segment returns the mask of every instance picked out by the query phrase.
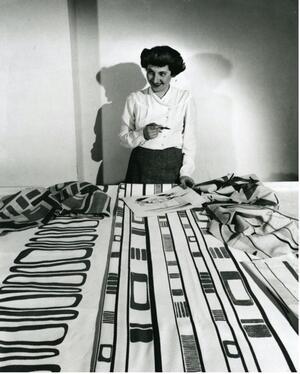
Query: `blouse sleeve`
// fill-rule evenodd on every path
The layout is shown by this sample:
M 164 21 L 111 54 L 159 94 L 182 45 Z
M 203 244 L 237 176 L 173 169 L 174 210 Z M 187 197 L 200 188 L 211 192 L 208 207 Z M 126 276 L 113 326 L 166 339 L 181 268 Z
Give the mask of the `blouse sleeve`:
M 189 96 L 184 121 L 183 148 L 182 146 L 183 156 L 183 161 L 182 166 L 180 170 L 180 176 L 191 176 L 195 168 L 195 164 L 196 142 L 195 140 L 196 134 L 195 128 L 196 124 L 196 112 L 195 103 L 191 96 Z
M 127 148 L 134 148 L 145 143 L 145 139 L 143 135 L 143 129 L 136 130 L 135 123 L 135 112 L 136 100 L 134 94 L 130 94 L 127 98 L 122 116 L 121 130 L 120 131 L 119 136 L 121 144 Z

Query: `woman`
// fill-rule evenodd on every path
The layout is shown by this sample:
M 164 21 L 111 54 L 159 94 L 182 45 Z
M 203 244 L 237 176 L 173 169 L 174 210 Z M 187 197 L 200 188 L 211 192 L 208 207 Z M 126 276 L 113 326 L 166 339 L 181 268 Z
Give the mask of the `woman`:
M 194 170 L 195 142 L 194 128 L 195 124 L 194 106 L 189 92 L 170 85 L 172 78 L 185 70 L 185 64 L 179 52 L 168 46 L 157 46 L 150 49 L 144 49 L 141 54 L 141 66 L 146 69 L 146 75 L 150 87 L 140 91 L 131 93 L 127 98 L 123 114 L 120 135 L 121 144 L 126 147 L 133 148 L 130 158 L 125 182 L 130 183 L 180 183 L 182 187 L 193 186 L 194 182 L 191 176 Z

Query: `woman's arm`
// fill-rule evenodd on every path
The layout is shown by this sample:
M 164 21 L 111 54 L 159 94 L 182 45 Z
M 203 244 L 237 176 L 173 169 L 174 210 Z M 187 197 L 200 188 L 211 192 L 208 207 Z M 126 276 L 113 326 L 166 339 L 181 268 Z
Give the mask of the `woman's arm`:
M 141 145 L 145 143 L 146 139 L 144 137 L 143 133 L 143 129 L 136 130 L 135 121 L 135 108 L 136 102 L 134 94 L 130 94 L 127 98 L 122 116 L 122 120 L 121 127 L 119 135 L 120 140 L 122 145 L 128 148 L 134 148 Z
M 188 100 L 184 121 L 183 148 L 182 146 L 183 157 L 183 161 L 182 166 L 180 170 L 180 177 L 186 176 L 191 177 L 192 174 L 195 168 L 196 139 L 196 110 L 194 101 L 190 96 Z

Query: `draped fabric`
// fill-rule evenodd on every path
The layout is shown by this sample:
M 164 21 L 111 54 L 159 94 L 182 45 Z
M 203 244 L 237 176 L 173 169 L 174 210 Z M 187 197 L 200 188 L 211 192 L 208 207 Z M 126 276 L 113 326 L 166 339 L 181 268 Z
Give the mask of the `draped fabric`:
M 212 218 L 208 224 L 208 231 L 221 240 L 224 240 L 228 245 L 253 254 L 263 258 L 278 256 L 289 253 L 298 251 L 298 220 L 283 214 L 271 208 L 242 204 L 244 205 L 230 204 L 225 205 L 219 204 L 211 204 L 207 208 Z
M 265 186 L 259 180 L 255 174 L 251 174 L 240 177 L 233 174 L 228 174 L 228 175 L 208 181 L 201 183 L 195 185 L 194 189 L 200 193 L 206 193 L 208 205 L 210 202 L 217 203 L 215 202 L 226 203 L 224 202 L 242 204 L 242 203 L 259 205 L 260 206 L 267 206 L 276 207 L 279 203 L 277 196 L 273 191 Z
M 109 209 L 109 203 L 110 199 L 105 192 L 99 189 L 98 187 L 87 182 L 67 182 L 54 185 L 47 188 L 30 188 L 24 189 L 14 194 L 6 196 L 0 199 L 0 234 L 6 233 L 12 231 L 21 230 L 45 224 L 55 217 L 61 214 L 64 215 L 70 214 L 77 215 L 83 214 L 97 216 L 106 216 L 110 214 Z
M 0 237 L 0 348 L 0 371 L 130 371 L 217 372 L 242 371 L 285 372 L 298 370 L 298 335 L 295 326 L 297 316 L 290 313 L 298 302 L 295 290 L 297 271 L 294 261 L 287 255 L 275 272 L 273 264 L 259 266 L 256 256 L 234 249 L 211 235 L 207 229 L 208 217 L 205 209 L 199 208 L 144 218 L 136 217 L 125 204 L 121 197 L 167 191 L 172 185 L 122 185 L 108 187 L 107 193 L 111 198 L 111 215 L 104 218 L 95 216 L 72 217 L 60 215 L 42 226 Z M 275 283 L 275 278 L 280 279 L 281 285 Z M 259 278 L 252 266 L 261 274 Z
M 278 209 L 279 203 L 278 198 L 272 190 L 266 187 L 259 181 L 255 175 L 239 177 L 232 174 L 227 176 L 196 185 L 195 190 L 208 199 L 205 205 L 206 211 L 210 219 L 208 225 L 208 229 L 213 235 L 231 246 L 253 254 L 263 258 L 283 255 L 298 250 L 298 220 L 294 218 L 281 213 Z

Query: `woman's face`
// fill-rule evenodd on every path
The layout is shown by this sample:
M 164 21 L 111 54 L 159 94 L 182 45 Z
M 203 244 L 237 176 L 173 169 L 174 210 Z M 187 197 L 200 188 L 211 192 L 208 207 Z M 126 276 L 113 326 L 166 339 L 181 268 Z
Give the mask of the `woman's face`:
M 156 66 L 152 65 L 148 65 L 146 70 L 147 74 L 147 79 L 154 93 L 162 93 L 167 91 L 172 77 L 171 72 L 168 65 L 161 67 Z

